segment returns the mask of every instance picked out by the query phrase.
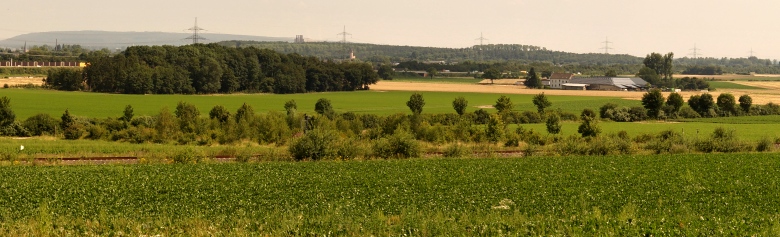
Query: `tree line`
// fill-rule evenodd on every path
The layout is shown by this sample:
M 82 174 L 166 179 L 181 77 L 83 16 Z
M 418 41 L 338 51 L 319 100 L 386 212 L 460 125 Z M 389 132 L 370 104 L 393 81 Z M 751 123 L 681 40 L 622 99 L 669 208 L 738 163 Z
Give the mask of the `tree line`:
M 372 66 L 364 63 L 324 61 L 312 56 L 306 57 L 296 54 L 283 54 L 269 49 L 224 47 L 216 44 L 198 44 L 183 46 L 134 46 L 113 57 L 100 57 L 92 59 L 81 74 L 70 72 L 66 69 L 50 71 L 45 84 L 59 90 L 82 90 L 100 92 L 134 94 L 198 94 L 243 92 L 250 93 L 258 92 L 269 93 L 294 93 L 336 91 L 349 91 L 367 89 L 369 85 L 376 83 L 378 77 Z

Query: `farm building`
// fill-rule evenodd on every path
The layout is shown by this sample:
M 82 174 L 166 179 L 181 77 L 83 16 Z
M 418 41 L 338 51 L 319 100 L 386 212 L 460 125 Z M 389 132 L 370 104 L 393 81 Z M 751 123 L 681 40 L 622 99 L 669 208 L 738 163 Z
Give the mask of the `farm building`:
M 564 83 L 560 85 L 562 90 L 586 90 L 586 89 L 588 85 L 589 84 L 566 83 Z
M 574 74 L 570 73 L 552 73 L 550 77 L 549 78 L 549 84 L 550 88 L 557 89 L 564 89 L 563 84 L 569 83 L 569 81 L 573 78 Z
M 641 90 L 646 88 L 648 84 L 647 82 L 640 78 L 630 78 L 608 77 L 593 77 L 589 78 L 573 78 L 569 80 L 569 84 L 585 84 L 588 91 L 589 90 L 603 90 L 612 91 Z

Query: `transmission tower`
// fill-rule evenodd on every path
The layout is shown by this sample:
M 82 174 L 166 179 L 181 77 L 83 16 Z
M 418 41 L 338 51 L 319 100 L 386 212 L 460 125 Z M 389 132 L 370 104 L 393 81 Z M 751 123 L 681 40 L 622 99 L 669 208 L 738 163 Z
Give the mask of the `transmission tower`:
M 607 40 L 603 42 L 601 42 L 605 44 L 605 46 L 606 47 L 600 48 L 605 50 L 605 54 L 609 54 L 609 50 L 612 49 L 614 49 L 609 46 L 609 45 L 613 43 L 608 40 L 608 36 L 606 39 Z
M 483 46 L 485 40 L 490 40 L 488 39 L 483 37 L 482 31 L 480 34 L 480 37 L 474 40 L 479 40 L 480 42 L 480 46 Z
M 193 32 L 193 35 L 189 37 L 185 38 L 186 39 L 191 39 L 193 42 L 193 44 L 198 44 L 199 42 L 199 40 L 205 40 L 207 39 L 199 35 L 199 31 L 203 31 L 206 30 L 199 27 L 198 28 L 197 18 L 196 16 L 195 20 L 195 24 L 194 27 L 188 29 L 188 30 Z
M 749 52 L 750 52 L 750 58 L 754 57 L 754 52 L 752 48 L 751 48 Z
M 691 51 L 692 49 L 692 53 L 688 55 L 692 55 L 695 62 L 697 62 L 698 57 L 701 56 L 700 49 L 701 48 L 697 48 L 696 44 L 694 44 L 694 48 L 690 49 Z
M 353 34 L 346 32 L 346 28 L 344 25 L 344 28 L 342 32 L 336 35 L 341 35 L 343 37 L 341 43 L 347 43 L 346 37 L 349 35 L 349 36 L 353 36 L 351 35 Z

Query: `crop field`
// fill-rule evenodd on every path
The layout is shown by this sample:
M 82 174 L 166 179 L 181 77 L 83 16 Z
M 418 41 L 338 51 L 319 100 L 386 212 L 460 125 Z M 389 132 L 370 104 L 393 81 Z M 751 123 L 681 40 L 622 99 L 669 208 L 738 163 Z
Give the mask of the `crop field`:
M 217 235 L 337 235 L 360 236 L 414 235 L 429 236 L 452 235 L 535 235 L 582 236 L 605 235 L 628 236 L 648 235 L 657 236 L 780 236 L 780 157 L 774 154 L 692 155 L 521 158 L 517 159 L 431 159 L 375 161 L 175 165 L 43 166 L 0 166 L 0 209 L 0 235 L 105 235 L 121 233 L 128 235 L 196 236 Z
M 71 114 L 78 116 L 104 118 L 120 116 L 126 105 L 132 105 L 136 116 L 143 115 L 156 115 L 164 106 L 173 111 L 180 100 L 197 106 L 202 116 L 207 116 L 209 110 L 216 105 L 222 105 L 231 110 L 237 109 L 244 103 L 251 105 L 256 112 L 277 111 L 284 111 L 284 102 L 295 99 L 300 113 L 314 113 L 314 105 L 319 98 L 328 98 L 336 112 L 370 113 L 384 115 L 396 113 L 411 113 L 406 103 L 413 92 L 403 91 L 368 91 L 296 94 L 287 95 L 267 94 L 203 95 L 132 95 L 21 89 L 0 89 L 1 94 L 10 98 L 12 108 L 17 116 L 17 120 L 22 120 L 39 113 L 47 113 L 58 118 L 67 108 Z M 469 102 L 469 111 L 485 108 L 489 111 L 501 94 L 452 92 L 422 92 L 426 103 L 423 113 L 454 113 L 452 102 L 457 96 L 464 96 Z M 596 109 L 604 104 L 611 102 L 626 106 L 640 105 L 639 101 L 608 97 L 570 96 L 547 96 L 553 104 L 552 108 L 579 114 L 583 108 Z M 532 95 L 508 94 L 515 106 L 515 110 L 537 110 L 532 103 Z

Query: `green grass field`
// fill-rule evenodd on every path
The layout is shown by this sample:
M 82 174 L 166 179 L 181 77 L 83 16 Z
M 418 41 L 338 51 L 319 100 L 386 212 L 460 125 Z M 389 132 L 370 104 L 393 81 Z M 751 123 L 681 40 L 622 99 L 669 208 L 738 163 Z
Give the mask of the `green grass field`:
M 766 88 L 757 87 L 738 84 L 732 82 L 724 81 L 708 81 L 709 85 L 713 88 L 720 89 L 748 89 L 765 90 Z
M 120 116 L 126 105 L 133 105 L 135 115 L 156 115 L 164 106 L 173 111 L 180 100 L 196 105 L 203 116 L 207 116 L 210 109 L 217 105 L 222 105 L 234 111 L 244 103 L 251 105 L 256 112 L 277 111 L 284 111 L 284 103 L 289 100 L 296 100 L 298 107 L 298 111 L 304 113 L 314 113 L 314 105 L 319 98 L 328 98 L 337 112 L 373 113 L 383 115 L 398 113 L 411 113 L 406 103 L 413 92 L 383 92 L 371 91 L 291 94 L 287 95 L 269 94 L 203 95 L 132 95 L 21 89 L 0 89 L 1 94 L 10 98 L 12 107 L 17 116 L 17 120 L 22 120 L 39 113 L 46 113 L 59 118 L 66 109 L 75 116 L 96 117 L 100 118 Z M 469 111 L 477 110 L 477 106 L 494 105 L 500 94 L 444 92 L 423 92 L 426 104 L 422 113 L 454 113 L 452 102 L 457 96 L 464 96 L 469 102 Z M 610 97 L 562 96 L 547 96 L 553 104 L 552 109 L 560 108 L 565 111 L 579 114 L 585 108 L 597 109 L 602 105 L 610 102 L 626 106 L 638 106 L 641 102 Z M 532 95 L 513 95 L 508 95 L 512 99 L 516 110 L 537 110 L 532 103 Z
M 780 183 L 780 158 L 774 154 L 710 154 L 704 155 L 615 156 L 599 157 L 550 157 L 507 159 L 426 159 L 375 161 L 177 165 L 91 166 L 0 166 L 0 235 L 12 236 L 25 235 L 123 235 L 170 236 L 259 235 L 288 236 L 292 235 L 383 236 L 409 235 L 430 236 L 476 235 L 485 236 L 607 236 L 780 236 Z

